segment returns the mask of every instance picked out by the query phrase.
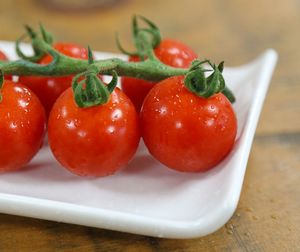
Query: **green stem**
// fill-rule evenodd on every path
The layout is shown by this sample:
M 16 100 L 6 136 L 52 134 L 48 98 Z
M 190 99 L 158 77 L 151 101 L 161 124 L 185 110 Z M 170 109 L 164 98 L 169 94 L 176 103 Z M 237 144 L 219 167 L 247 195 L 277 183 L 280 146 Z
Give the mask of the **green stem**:
M 100 74 L 111 75 L 111 71 L 115 70 L 119 76 L 127 76 L 150 80 L 157 81 L 176 75 L 185 75 L 188 71 L 188 69 L 173 68 L 165 65 L 159 62 L 148 60 L 141 62 L 127 62 L 117 58 L 110 58 L 112 59 L 99 60 L 95 60 L 93 64 L 98 70 Z M 0 68 L 4 74 L 29 75 L 52 76 L 61 76 L 80 73 L 86 71 L 89 65 L 87 60 L 74 59 L 60 54 L 56 64 L 42 65 L 23 60 L 20 60 L 8 62 L 0 62 Z
M 43 65 L 24 60 L 20 60 L 8 62 L 0 61 L 0 68 L 4 74 L 29 75 L 52 76 L 61 76 L 80 73 L 86 71 L 89 66 L 88 60 L 75 59 L 64 55 L 58 52 L 50 45 L 38 37 L 34 38 L 36 46 L 42 51 L 51 54 L 54 58 L 54 62 L 47 65 Z M 154 81 L 158 81 L 174 75 L 183 75 L 187 73 L 189 69 L 180 69 L 167 66 L 157 61 L 148 60 L 140 62 L 129 62 L 116 58 L 110 58 L 112 59 L 99 60 L 95 60 L 93 64 L 98 70 L 100 74 L 104 74 L 111 75 L 111 71 L 114 69 L 119 76 L 127 76 L 145 79 Z
M 97 75 L 112 75 L 116 80 L 116 76 L 126 76 L 153 81 L 159 81 L 174 76 L 185 75 L 185 84 L 191 91 L 200 96 L 207 97 L 219 92 L 223 92 L 231 101 L 234 101 L 234 97 L 231 91 L 226 88 L 224 79 L 222 75 L 223 63 L 219 64 L 219 66 L 213 65 L 208 61 L 211 65 L 213 69 L 213 73 L 207 77 L 203 74 L 206 70 L 202 68 L 203 62 L 197 60 L 191 64 L 191 68 L 176 68 L 165 65 L 157 59 L 153 51 L 153 44 L 160 40 L 160 36 L 157 36 L 157 31 L 152 27 L 152 23 L 148 24 L 154 29 L 141 29 L 134 23 L 135 28 L 138 54 L 140 58 L 145 58 L 147 59 L 139 62 L 128 62 L 117 58 L 113 58 L 101 60 L 93 60 L 91 51 L 89 48 L 89 60 L 85 60 L 77 59 L 66 56 L 55 50 L 49 42 L 51 40 L 42 27 L 41 28 L 42 36 L 38 36 L 30 27 L 26 28 L 32 40 L 32 44 L 35 52 L 39 55 L 49 54 L 53 58 L 52 62 L 46 65 L 39 64 L 29 60 L 20 60 L 8 62 L 0 61 L 0 73 L 5 74 L 15 75 L 56 76 L 78 75 L 74 80 L 73 90 L 74 90 L 79 102 L 83 107 L 96 105 L 105 102 L 111 91 L 106 90 L 107 88 L 98 78 Z M 86 77 L 86 81 L 90 84 L 84 88 L 82 81 L 78 82 L 78 78 L 83 75 Z M 111 90 L 115 86 L 116 81 L 113 81 L 109 87 Z M 94 93 L 96 89 L 99 94 L 94 97 Z M 82 98 L 88 95 L 88 101 Z M 104 88 L 105 94 L 101 95 L 103 90 Z M 36 56 L 28 57 L 25 58 L 32 58 Z
M 0 69 L 4 74 L 27 75 L 54 76 L 62 76 L 81 73 L 87 70 L 91 65 L 87 60 L 75 59 L 64 55 L 55 50 L 43 37 L 38 36 L 34 33 L 35 36 L 31 36 L 32 42 L 35 46 L 35 50 L 49 54 L 55 59 L 49 65 L 43 65 L 28 61 L 29 60 L 20 60 L 8 62 L 0 62 Z M 147 39 L 147 32 L 143 30 L 139 34 L 140 38 L 146 46 L 146 52 L 148 60 L 137 62 L 129 62 L 116 58 L 101 60 L 95 60 L 92 65 L 98 70 L 99 74 L 111 75 L 113 69 L 119 76 L 129 76 L 154 81 L 159 81 L 166 78 L 177 75 L 185 75 L 188 71 L 188 69 L 182 69 L 170 67 L 163 64 L 157 60 L 153 53 L 152 48 Z M 42 34 L 46 35 L 42 26 Z M 29 30 L 33 32 L 31 28 L 30 28 Z

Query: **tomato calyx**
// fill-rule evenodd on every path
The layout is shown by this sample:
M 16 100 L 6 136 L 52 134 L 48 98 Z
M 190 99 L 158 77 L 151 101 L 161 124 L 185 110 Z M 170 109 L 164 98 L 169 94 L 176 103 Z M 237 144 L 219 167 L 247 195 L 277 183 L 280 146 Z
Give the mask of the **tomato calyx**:
M 119 50 L 123 53 L 129 56 L 138 56 L 142 61 L 148 58 L 152 59 L 156 58 L 153 53 L 153 49 L 159 45 L 161 41 L 161 36 L 159 28 L 151 21 L 148 19 L 142 16 L 138 15 L 134 15 L 132 19 L 132 35 L 134 43 L 136 48 L 136 52 L 129 52 L 122 47 L 117 33 L 116 38 L 116 43 Z M 139 24 L 138 19 L 145 23 L 148 26 L 145 28 L 140 27 Z
M 54 35 L 53 37 L 52 33 L 48 32 L 41 23 L 39 24 L 41 35 L 42 33 L 42 38 L 43 38 L 45 42 L 51 45 L 53 44 L 54 40 Z
M 37 34 L 30 26 L 26 25 L 25 24 L 25 29 L 26 33 L 16 40 L 16 52 L 19 57 L 24 60 L 26 60 L 32 62 L 37 62 L 42 59 L 45 55 L 45 51 L 41 50 L 38 44 L 36 39 L 38 35 Z M 28 56 L 23 53 L 21 49 L 20 44 L 26 37 L 30 38 L 32 42 L 33 53 L 34 53 L 32 56 Z M 54 41 L 53 36 L 52 34 L 45 30 L 45 29 L 41 23 L 39 25 L 40 31 L 42 38 L 47 44 L 52 45 L 53 41 Z
M 197 95 L 205 98 L 209 98 L 215 94 L 222 92 L 229 100 L 232 104 L 235 100 L 235 98 L 233 94 L 226 86 L 224 78 L 222 74 L 224 67 L 224 60 L 218 65 L 213 64 L 208 60 L 200 61 L 195 59 L 192 64 L 189 70 L 184 79 L 184 83 L 188 90 Z M 210 65 L 211 69 L 204 69 L 202 65 L 206 63 Z M 205 72 L 213 72 L 209 75 L 205 77 Z
M 99 69 L 92 63 L 94 63 L 92 51 L 88 46 L 88 59 L 89 65 L 86 71 L 82 73 L 76 75 L 73 79 L 72 83 L 72 87 L 74 94 L 74 98 L 77 105 L 81 108 L 85 108 L 104 104 L 108 102 L 110 95 L 113 91 L 117 84 L 118 76 L 115 70 L 111 70 L 112 79 L 109 84 L 105 85 L 99 77 L 98 75 Z

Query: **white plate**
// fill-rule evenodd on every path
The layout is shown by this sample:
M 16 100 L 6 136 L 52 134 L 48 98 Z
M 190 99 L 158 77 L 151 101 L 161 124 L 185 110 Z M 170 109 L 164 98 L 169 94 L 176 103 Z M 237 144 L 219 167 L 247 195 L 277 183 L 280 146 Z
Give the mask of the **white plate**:
M 277 53 L 273 50 L 269 49 L 251 63 L 240 67 L 225 68 L 225 79 L 236 95 L 237 101 L 234 106 L 238 119 L 238 135 L 234 148 L 224 161 L 210 171 L 202 174 L 187 174 L 176 172 L 166 168 L 149 156 L 143 144 L 141 144 L 135 157 L 127 167 L 113 176 L 96 179 L 86 179 L 75 176 L 63 169 L 54 159 L 47 146 L 41 150 L 24 171 L 5 174 L 0 176 L 0 212 L 4 213 L 31 217 L 121 231 L 152 236 L 174 238 L 187 238 L 203 236 L 215 231 L 224 225 L 233 214 L 237 206 L 241 190 L 250 149 L 261 109 L 277 59 Z M 9 42 L 0 42 L 0 47 L 12 58 L 16 57 L 13 44 Z M 94 53 L 97 58 L 117 56 L 109 53 Z

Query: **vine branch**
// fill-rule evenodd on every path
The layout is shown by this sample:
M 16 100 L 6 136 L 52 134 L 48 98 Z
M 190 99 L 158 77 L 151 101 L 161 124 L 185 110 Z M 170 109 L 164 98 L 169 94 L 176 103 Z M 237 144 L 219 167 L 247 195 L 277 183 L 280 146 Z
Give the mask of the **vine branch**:
M 189 90 L 199 96 L 207 98 L 217 93 L 222 92 L 233 103 L 235 99 L 233 93 L 227 88 L 222 74 L 223 68 L 223 61 L 218 66 L 213 64 L 208 60 L 202 61 L 196 60 L 191 64 L 190 68 L 176 68 L 163 64 L 155 55 L 153 49 L 160 43 L 161 39 L 160 33 L 158 27 L 149 20 L 140 16 L 134 16 L 132 24 L 134 42 L 137 50 L 135 54 L 142 60 L 138 62 L 128 62 L 117 58 L 113 58 L 101 60 L 94 60 L 92 56 L 92 51 L 88 48 L 89 56 L 88 60 L 77 59 L 66 56 L 54 49 L 52 45 L 53 39 L 52 35 L 46 31 L 42 25 L 40 25 L 40 33 L 35 32 L 30 26 L 25 26 L 26 32 L 26 36 L 30 37 L 34 55 L 30 56 L 26 56 L 22 51 L 20 45 L 21 40 L 25 38 L 24 34 L 16 43 L 16 51 L 21 59 L 14 61 L 0 61 L 0 89 L 3 82 L 3 75 L 9 74 L 10 75 L 60 76 L 75 75 L 72 86 L 75 96 L 75 101 L 79 107 L 88 107 L 103 104 L 107 102 L 110 94 L 116 85 L 118 76 L 125 76 L 154 81 L 159 81 L 174 76 L 185 75 L 184 84 Z M 113 81 L 107 85 L 102 82 L 98 75 L 113 75 Z M 37 62 L 46 54 L 52 56 L 52 61 L 48 64 L 44 65 Z M 141 28 L 138 23 L 138 18 L 148 26 L 147 28 Z M 212 70 L 207 70 L 202 67 L 206 62 L 211 66 Z M 126 53 L 120 44 L 117 38 L 117 44 L 121 51 Z M 85 81 L 79 81 L 79 76 L 85 76 Z M 213 71 L 208 77 L 204 74 L 208 71 Z
M 35 44 L 40 51 L 52 55 L 54 59 L 49 65 L 43 65 L 26 60 L 21 60 L 6 62 L 8 61 L 0 61 L 0 69 L 4 74 L 27 75 L 54 76 L 61 76 L 81 73 L 87 70 L 89 66 L 88 60 L 75 59 L 64 55 L 56 51 L 52 46 L 47 43 L 41 37 L 35 37 Z M 111 70 L 115 70 L 118 76 L 129 76 L 148 80 L 157 81 L 176 75 L 185 75 L 188 71 L 188 69 L 181 69 L 167 66 L 158 61 L 148 60 L 137 62 L 129 62 L 116 58 L 109 58 L 111 59 L 96 60 L 92 63 L 98 70 L 98 74 L 111 75 Z

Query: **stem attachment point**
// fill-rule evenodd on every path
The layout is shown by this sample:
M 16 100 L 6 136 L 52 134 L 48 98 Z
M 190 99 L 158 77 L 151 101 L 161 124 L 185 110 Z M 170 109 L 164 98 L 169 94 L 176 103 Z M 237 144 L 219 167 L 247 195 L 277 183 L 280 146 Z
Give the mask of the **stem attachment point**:
M 184 82 L 186 87 L 192 92 L 199 96 L 206 98 L 208 98 L 217 93 L 222 92 L 229 100 L 232 103 L 236 100 L 232 92 L 226 87 L 224 78 L 222 74 L 224 67 L 224 62 L 222 62 L 217 66 L 213 64 L 208 60 L 203 61 L 195 60 L 192 64 L 188 72 L 185 77 Z M 203 69 L 202 64 L 207 63 L 211 66 L 212 70 L 208 69 Z M 206 71 L 213 71 L 208 77 L 204 76 Z
M 74 96 L 76 104 L 81 108 L 85 108 L 99 105 L 107 103 L 109 101 L 110 95 L 113 91 L 117 84 L 118 76 L 116 71 L 112 70 L 111 72 L 112 78 L 111 82 L 107 85 L 104 84 L 101 79 L 98 75 L 99 70 L 94 63 L 92 51 L 88 46 L 88 59 L 89 65 L 87 71 L 84 72 L 77 75 L 73 78 L 72 89 L 73 87 Z

